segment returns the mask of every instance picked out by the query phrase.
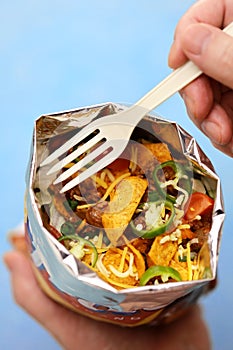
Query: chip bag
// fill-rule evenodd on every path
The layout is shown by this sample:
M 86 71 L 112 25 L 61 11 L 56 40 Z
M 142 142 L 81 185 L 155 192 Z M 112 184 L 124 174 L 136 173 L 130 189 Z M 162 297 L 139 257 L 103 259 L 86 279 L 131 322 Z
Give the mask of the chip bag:
M 98 320 L 131 327 L 149 323 L 155 325 L 169 322 L 180 315 L 203 294 L 212 288 L 215 284 L 220 241 L 224 216 L 220 181 L 210 161 L 193 138 L 176 123 L 152 114 L 146 115 L 135 129 L 125 150 L 119 158 L 82 183 L 63 193 L 61 190 L 64 184 L 55 182 L 58 176 L 81 160 L 86 153 L 74 159 L 57 172 L 47 175 L 51 165 L 39 166 L 45 158 L 80 129 L 94 119 L 115 113 L 127 107 L 119 104 L 109 103 L 39 117 L 35 123 L 31 156 L 28 169 L 25 202 L 25 233 L 33 263 L 35 273 L 44 291 L 55 300 L 73 310 Z M 70 148 L 69 153 L 73 152 L 80 144 Z

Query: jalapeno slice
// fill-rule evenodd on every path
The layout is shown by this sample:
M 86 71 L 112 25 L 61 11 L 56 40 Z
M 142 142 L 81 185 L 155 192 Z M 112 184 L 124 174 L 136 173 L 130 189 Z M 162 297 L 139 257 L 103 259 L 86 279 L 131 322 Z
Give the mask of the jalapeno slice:
M 180 273 L 175 269 L 171 267 L 165 266 L 155 265 L 148 268 L 141 277 L 140 280 L 140 286 L 144 286 L 153 278 L 157 277 L 161 277 L 162 282 L 166 282 L 170 279 L 169 278 L 178 282 L 182 281 L 182 279 Z
M 190 169 L 172 160 L 157 165 L 153 172 L 153 177 L 156 187 L 160 194 L 164 196 L 168 199 L 174 203 L 178 204 L 183 205 L 187 202 L 189 194 L 191 193 L 192 186 L 191 182 Z M 178 201 L 179 196 L 180 200 Z
M 81 258 L 81 254 L 85 246 L 90 246 L 88 247 L 92 248 L 94 256 L 93 255 L 92 267 L 94 267 L 97 261 L 98 257 L 98 253 L 96 248 L 94 244 L 88 240 L 73 234 L 69 235 L 62 236 L 58 239 L 59 241 L 66 240 L 70 240 L 75 242 L 75 246 L 71 248 L 70 252 L 73 253 L 76 258 Z
M 173 221 L 175 214 L 175 209 L 173 203 L 167 200 L 167 201 L 160 200 L 158 201 L 145 203 L 145 207 L 138 217 L 131 221 L 130 225 L 131 225 L 133 231 L 139 236 L 146 238 L 153 238 L 165 232 L 173 225 Z

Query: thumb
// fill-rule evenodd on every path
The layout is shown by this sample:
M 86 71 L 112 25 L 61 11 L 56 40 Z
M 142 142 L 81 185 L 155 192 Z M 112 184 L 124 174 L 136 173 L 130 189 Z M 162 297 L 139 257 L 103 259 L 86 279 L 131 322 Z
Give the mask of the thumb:
M 56 324 L 61 323 L 61 316 L 64 312 L 64 308 L 56 303 L 47 296 L 42 290 L 39 286 L 34 274 L 29 257 L 25 256 L 22 252 L 16 251 L 5 253 L 3 258 L 5 263 L 11 274 L 12 285 L 12 289 L 15 301 L 21 307 L 26 311 L 39 322 L 47 328 L 52 331 L 54 326 L 56 330 Z M 53 327 L 50 327 L 52 323 Z
M 201 24 L 193 24 L 189 25 L 183 35 L 181 44 L 186 55 L 192 61 L 207 75 L 227 86 L 233 89 L 233 37 L 222 31 L 218 28 L 203 23 Z

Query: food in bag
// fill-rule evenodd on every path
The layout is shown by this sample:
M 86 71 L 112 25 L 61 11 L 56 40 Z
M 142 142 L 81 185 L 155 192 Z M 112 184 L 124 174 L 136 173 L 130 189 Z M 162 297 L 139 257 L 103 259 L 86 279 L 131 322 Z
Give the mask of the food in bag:
M 74 256 L 96 272 L 103 279 L 118 289 L 162 283 L 198 280 L 211 276 L 210 267 L 204 266 L 201 257 L 202 250 L 206 247 L 211 226 L 214 200 L 208 192 L 199 174 L 196 174 L 190 162 L 173 158 L 166 143 L 152 143 L 144 139 L 139 139 L 128 145 L 122 157 L 79 185 L 69 190 L 64 194 L 59 193 L 61 186 L 50 184 L 48 190 L 51 195 L 51 202 L 46 206 L 43 219 L 52 235 L 56 231 L 56 237 Z M 81 159 L 74 159 L 73 163 L 68 163 L 61 171 L 71 167 Z
M 53 297 L 71 308 L 95 318 L 131 326 L 150 322 L 155 319 L 158 324 L 169 314 L 178 312 L 175 305 L 183 306 L 193 302 L 202 294 L 211 287 L 216 277 L 217 260 L 219 251 L 219 243 L 224 215 L 219 179 L 211 163 L 193 138 L 177 124 L 153 115 L 146 116 L 135 129 L 126 148 L 120 157 L 91 177 L 63 193 L 62 188 L 71 178 L 57 184 L 56 180 L 61 174 L 81 160 L 86 153 L 69 163 L 53 175 L 47 175 L 50 165 L 41 168 L 40 163 L 52 152 L 92 119 L 113 113 L 125 107 L 111 103 L 40 117 L 36 122 L 33 149 L 28 174 L 28 187 L 26 195 L 26 234 L 34 263 L 45 281 L 42 285 L 48 285 L 57 296 Z M 80 144 L 69 149 L 68 153 L 73 152 Z M 118 323 L 119 311 L 124 319 Z M 72 177 L 80 175 L 76 172 Z

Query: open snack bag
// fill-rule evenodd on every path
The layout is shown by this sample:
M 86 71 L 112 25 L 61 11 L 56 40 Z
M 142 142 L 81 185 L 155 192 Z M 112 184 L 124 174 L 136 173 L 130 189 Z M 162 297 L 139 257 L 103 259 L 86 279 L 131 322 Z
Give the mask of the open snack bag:
M 31 156 L 28 169 L 25 202 L 25 232 L 36 275 L 44 291 L 55 300 L 69 308 L 95 319 L 130 327 L 145 324 L 161 324 L 171 321 L 183 312 L 202 295 L 212 288 L 216 279 L 216 275 L 222 226 L 225 214 L 223 208 L 220 181 L 210 161 L 200 148 L 192 136 L 175 123 L 152 114 L 147 115 L 136 127 L 126 148 L 120 157 L 91 177 L 65 192 L 60 191 L 65 183 L 56 183 L 56 178 L 68 168 L 80 161 L 85 154 L 72 161 L 56 173 L 47 174 L 51 165 L 40 166 L 41 162 L 52 152 L 72 137 L 76 132 L 96 118 L 115 113 L 127 107 L 119 104 L 107 103 L 49 115 L 44 115 L 37 119 L 35 123 Z M 71 148 L 68 153 L 81 146 L 78 144 Z

